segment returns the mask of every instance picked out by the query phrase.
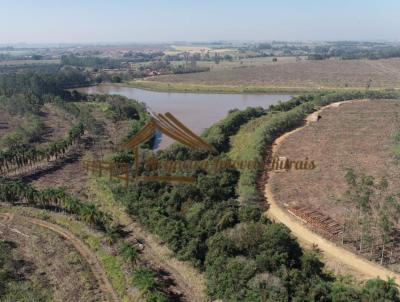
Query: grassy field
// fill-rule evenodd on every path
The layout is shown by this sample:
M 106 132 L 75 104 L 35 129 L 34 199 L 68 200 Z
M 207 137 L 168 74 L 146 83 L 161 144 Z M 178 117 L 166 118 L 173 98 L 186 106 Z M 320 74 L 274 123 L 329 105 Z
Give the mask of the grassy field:
M 238 60 L 234 60 L 230 61 L 224 60 L 221 61 L 217 64 L 214 60 L 208 61 L 198 61 L 196 66 L 203 67 L 208 67 L 212 71 L 224 70 L 229 69 L 237 69 L 251 67 L 262 66 L 274 64 L 278 64 L 272 61 L 274 57 L 258 57 L 256 58 L 247 58 Z M 298 58 L 294 57 L 287 56 L 285 57 L 277 57 L 279 64 L 290 63 L 298 62 Z M 171 64 L 176 65 L 181 65 L 185 63 L 182 61 L 171 61 Z M 305 60 L 305 56 L 300 59 Z M 235 55 L 232 56 L 235 57 Z
M 193 84 L 176 82 L 174 83 L 160 82 L 152 80 L 139 80 L 131 82 L 120 84 L 120 86 L 138 88 L 148 90 L 164 92 L 180 92 L 203 93 L 233 93 L 262 94 L 266 94 L 270 93 L 275 94 L 297 94 L 308 93 L 331 92 L 351 91 L 355 88 L 320 88 L 298 87 L 272 87 L 250 86 L 220 85 Z M 383 90 L 380 88 L 372 88 L 372 90 Z
M 246 92 L 262 93 L 275 92 L 308 92 L 332 90 L 364 89 L 368 86 L 373 89 L 392 88 L 400 88 L 400 59 L 374 60 L 350 60 L 300 61 L 287 59 L 272 63 L 265 60 L 256 60 L 250 63 L 230 62 L 224 62 L 221 66 L 215 67 L 209 72 L 186 74 L 158 76 L 147 79 L 149 80 L 134 82 L 127 85 L 156 90 L 176 91 L 229 92 L 241 93 Z

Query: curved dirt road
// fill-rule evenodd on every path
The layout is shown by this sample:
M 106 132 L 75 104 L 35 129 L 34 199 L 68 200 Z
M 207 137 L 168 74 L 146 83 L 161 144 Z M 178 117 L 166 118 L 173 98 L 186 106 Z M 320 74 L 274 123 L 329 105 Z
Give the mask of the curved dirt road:
M 83 242 L 70 232 L 57 225 L 41 220 L 33 218 L 24 217 L 27 221 L 31 223 L 42 227 L 52 231 L 56 233 L 66 239 L 79 253 L 88 263 L 91 269 L 94 276 L 97 280 L 100 288 L 102 292 L 103 292 L 109 297 L 108 301 L 118 302 L 119 300 L 104 270 L 100 264 L 96 256 Z M 10 213 L 0 213 L 0 217 L 4 224 L 11 224 L 15 214 Z
M 286 225 L 297 238 L 308 245 L 316 244 L 323 253 L 325 258 L 331 259 L 335 262 L 346 266 L 359 275 L 369 278 L 379 277 L 386 280 L 389 277 L 394 278 L 396 283 L 400 285 L 400 275 L 393 272 L 383 267 L 364 259 L 357 255 L 339 246 L 317 234 L 312 231 L 303 224 L 290 215 L 287 211 L 281 208 L 274 199 L 269 183 L 267 182 L 264 193 L 269 205 L 269 208 L 266 214 L 271 220 Z M 305 126 L 296 129 L 283 135 L 276 140 L 273 145 L 272 152 L 275 153 L 284 140 L 293 133 L 300 130 L 305 127 L 310 123 L 316 121 L 319 113 L 327 108 L 340 106 L 343 103 L 354 101 L 346 101 L 344 102 L 337 102 L 324 107 L 318 111 L 313 113 L 306 118 L 307 122 Z M 269 178 L 274 172 L 268 172 Z

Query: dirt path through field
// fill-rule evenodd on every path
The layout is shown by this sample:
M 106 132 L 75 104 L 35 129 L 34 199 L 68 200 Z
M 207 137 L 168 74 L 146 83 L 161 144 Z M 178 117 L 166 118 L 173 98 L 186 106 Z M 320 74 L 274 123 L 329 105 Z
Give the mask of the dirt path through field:
M 106 186 L 104 187 L 94 180 L 91 184 L 88 197 L 96 203 L 106 212 L 112 215 L 114 222 L 124 226 L 123 230 L 128 234 L 123 240 L 132 243 L 141 245 L 141 260 L 157 271 L 162 271 L 165 276 L 173 283 L 169 290 L 180 297 L 180 301 L 195 302 L 203 302 L 208 301 L 206 290 L 206 283 L 204 274 L 200 272 L 189 263 L 177 259 L 175 254 L 156 236 L 146 231 L 142 225 L 133 217 L 127 214 L 124 207 L 121 203 L 117 203 L 111 195 Z
M 39 219 L 31 218 L 24 217 L 26 221 L 39 226 L 45 228 L 54 232 L 66 239 L 79 253 L 82 257 L 86 260 L 90 267 L 94 276 L 97 280 L 99 285 L 100 290 L 106 294 L 109 298 L 108 301 L 118 302 L 119 300 L 109 280 L 108 279 L 104 270 L 100 264 L 96 256 L 83 242 L 70 232 L 57 225 Z M 15 214 L 9 213 L 0 213 L 0 217 L 3 223 L 8 225 L 11 224 Z
M 176 283 L 177 289 L 183 294 L 182 301 L 193 302 L 203 302 L 208 301 L 206 294 L 205 276 L 187 263 L 178 260 L 169 248 L 164 245 L 161 245 L 155 236 L 145 231 L 139 223 L 131 220 L 126 230 L 134 234 L 129 240 L 135 241 L 139 237 L 144 243 L 144 249 L 142 253 L 144 260 L 150 262 L 153 267 L 160 268 L 168 273 Z
M 281 223 L 287 226 L 291 231 L 299 240 L 299 241 L 307 246 L 317 245 L 319 249 L 323 252 L 323 256 L 329 261 L 340 264 L 349 268 L 347 271 L 351 272 L 355 271 L 355 275 L 361 276 L 365 279 L 379 277 L 382 279 L 389 277 L 396 279 L 396 283 L 400 285 L 400 275 L 367 260 L 333 243 L 312 231 L 300 222 L 296 220 L 285 210 L 280 207 L 274 199 L 270 184 L 267 182 L 264 193 L 269 205 L 269 209 L 265 214 L 273 221 Z M 283 135 L 276 140 L 271 151 L 275 153 L 286 138 L 296 132 L 306 127 L 309 123 L 316 122 L 319 114 L 328 108 L 340 106 L 341 104 L 356 101 L 345 101 L 331 104 L 320 109 L 320 110 L 309 115 L 306 120 L 307 122 L 305 126 L 296 129 Z M 274 172 L 269 171 L 268 178 L 272 177 Z M 365 101 L 366 100 L 360 100 L 356 102 Z

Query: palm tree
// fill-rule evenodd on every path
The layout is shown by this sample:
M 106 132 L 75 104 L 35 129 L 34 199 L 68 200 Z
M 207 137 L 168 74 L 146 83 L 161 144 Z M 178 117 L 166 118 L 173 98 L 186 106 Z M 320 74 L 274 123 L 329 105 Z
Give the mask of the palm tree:
M 80 209 L 79 215 L 82 220 L 87 223 L 91 225 L 95 225 L 98 221 L 98 215 L 97 206 L 93 204 L 84 204 Z

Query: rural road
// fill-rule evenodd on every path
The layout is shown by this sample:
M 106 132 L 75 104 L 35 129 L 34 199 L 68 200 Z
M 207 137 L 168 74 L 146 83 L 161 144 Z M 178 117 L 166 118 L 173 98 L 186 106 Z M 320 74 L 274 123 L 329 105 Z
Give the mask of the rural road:
M 266 214 L 271 220 L 284 224 L 290 229 L 293 235 L 297 237 L 299 241 L 311 246 L 315 244 L 322 252 L 325 258 L 330 259 L 349 268 L 353 271 L 367 278 L 374 278 L 379 277 L 385 280 L 389 277 L 394 278 L 396 283 L 400 285 L 400 275 L 393 272 L 383 267 L 369 261 L 343 248 L 324 238 L 318 234 L 313 232 L 302 223 L 290 215 L 286 210 L 281 208 L 274 199 L 270 184 L 266 182 L 264 194 L 269 205 L 269 208 Z M 287 137 L 307 126 L 308 124 L 316 121 L 319 114 L 324 110 L 328 108 L 341 106 L 341 104 L 355 101 L 345 101 L 331 104 L 322 108 L 318 111 L 311 114 L 307 117 L 305 126 L 296 129 L 283 135 L 276 140 L 273 145 L 272 152 L 275 153 L 279 147 Z M 270 171 L 268 174 L 268 179 L 275 173 Z
M 33 218 L 24 217 L 27 221 L 31 223 L 42 227 L 52 231 L 56 233 L 66 239 L 79 253 L 88 263 L 92 271 L 93 275 L 97 280 L 99 285 L 100 290 L 104 293 L 109 297 L 108 301 L 116 302 L 120 301 L 113 288 L 103 268 L 100 264 L 96 256 L 83 242 L 70 232 L 57 225 L 41 220 Z M 7 225 L 11 224 L 15 214 L 7 213 L 0 213 L 0 218 L 3 223 Z

